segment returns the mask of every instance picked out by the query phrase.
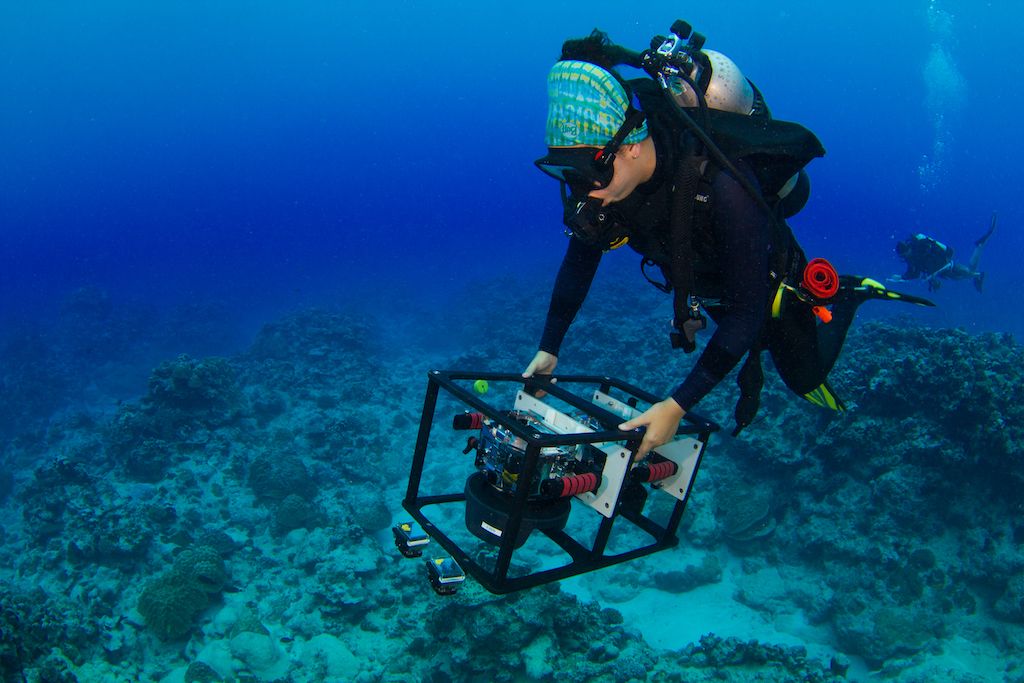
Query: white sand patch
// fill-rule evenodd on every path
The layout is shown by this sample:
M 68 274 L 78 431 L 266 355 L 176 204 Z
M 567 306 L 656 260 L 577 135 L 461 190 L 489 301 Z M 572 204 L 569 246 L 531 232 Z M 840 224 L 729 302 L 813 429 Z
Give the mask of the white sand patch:
M 765 643 L 807 647 L 808 656 L 827 666 L 836 651 L 830 643 L 830 632 L 826 629 L 809 624 L 802 613 L 794 607 L 789 612 L 779 611 L 772 616 L 751 608 L 736 600 L 740 581 L 745 578 L 739 559 L 726 555 L 721 556 L 723 575 L 720 582 L 703 586 L 682 594 L 673 594 L 652 588 L 641 589 L 631 600 L 604 605 L 619 611 L 623 616 L 625 627 L 638 630 L 649 644 L 657 649 L 676 650 L 699 641 L 702 635 L 713 633 L 722 638 L 735 637 L 744 640 L 757 640 Z M 593 599 L 593 594 L 584 584 L 598 579 L 596 575 L 586 582 L 581 576 L 562 582 L 563 589 L 586 600 Z M 602 577 L 614 581 L 613 568 Z M 864 669 L 855 662 L 850 671 L 853 676 L 855 668 Z

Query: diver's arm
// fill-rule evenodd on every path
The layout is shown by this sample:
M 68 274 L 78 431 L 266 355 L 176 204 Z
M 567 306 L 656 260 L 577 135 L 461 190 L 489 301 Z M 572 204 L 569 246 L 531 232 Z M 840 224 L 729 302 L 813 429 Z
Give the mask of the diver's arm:
M 586 298 L 600 262 L 602 254 L 601 250 L 585 245 L 576 239 L 571 239 L 554 284 L 548 312 L 539 347 L 541 351 L 557 356 L 564 337 Z
M 713 184 L 714 210 L 714 234 L 724 286 L 721 300 L 723 311 L 718 317 L 718 327 L 691 372 L 673 393 L 672 398 L 684 411 L 688 411 L 724 378 L 754 345 L 764 325 L 768 298 L 768 275 L 770 264 L 771 228 L 768 219 L 739 183 L 726 172 L 722 171 L 716 174 Z M 738 165 L 756 186 L 756 180 L 743 164 Z
M 687 414 L 671 396 L 655 404 L 639 416 L 619 425 L 619 429 L 628 431 L 641 427 L 646 427 L 645 432 L 639 447 L 634 455 L 634 460 L 639 460 L 643 458 L 653 449 L 668 442 L 675 436 L 680 420 Z

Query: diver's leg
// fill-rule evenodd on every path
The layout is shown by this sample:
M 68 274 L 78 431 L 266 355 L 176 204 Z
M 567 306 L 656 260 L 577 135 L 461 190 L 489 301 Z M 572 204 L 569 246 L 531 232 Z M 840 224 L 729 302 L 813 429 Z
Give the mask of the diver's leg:
M 802 395 L 819 384 L 827 373 L 822 371 L 819 360 L 817 323 L 809 308 L 805 305 L 791 300 L 781 318 L 770 320 L 766 344 L 778 372 L 785 383 L 792 391 Z
M 838 302 L 832 306 L 832 319 L 828 324 L 817 325 L 819 363 L 826 376 L 831 370 L 839 356 L 859 305 L 867 299 L 857 299 L 852 297 Z
M 774 319 L 770 323 L 767 347 L 771 354 L 778 373 L 788 388 L 805 399 L 817 405 L 839 411 L 845 410 L 844 404 L 837 398 L 825 379 L 839 352 L 829 349 L 827 353 L 833 357 L 827 359 L 823 358 L 820 333 L 821 328 L 834 324 L 818 325 L 815 317 L 808 306 L 793 302 L 780 319 Z
M 746 427 L 752 423 L 758 411 L 764 376 L 760 358 L 761 352 L 760 348 L 755 348 L 748 352 L 747 358 L 737 376 L 737 384 L 741 393 L 734 410 L 735 426 L 732 436 L 736 436 Z
M 968 279 L 974 276 L 975 274 L 973 267 L 968 267 L 961 264 L 956 264 L 946 270 L 941 275 L 941 277 L 954 281 Z
M 973 251 L 967 267 L 972 273 L 977 272 L 977 270 L 984 247 L 984 242 L 977 243 Z
M 873 299 L 888 300 L 906 300 L 911 303 L 932 304 L 916 297 L 909 297 L 887 289 L 873 280 L 857 276 L 840 276 L 840 290 L 833 299 L 831 307 L 832 319 L 828 324 L 817 325 L 817 344 L 820 365 L 826 375 L 831 371 L 841 351 L 850 327 L 860 305 L 866 301 Z M 927 278 L 930 287 L 938 285 L 937 275 L 947 269 L 943 269 Z
M 783 312 L 781 317 L 770 320 L 766 347 L 770 351 L 779 374 L 791 390 L 817 405 L 841 411 L 846 409 L 828 384 L 827 378 L 838 358 L 858 308 L 864 301 L 875 299 L 908 303 L 927 306 L 935 306 L 930 300 L 905 294 L 888 289 L 873 279 L 848 275 L 839 277 L 839 292 L 831 299 L 830 308 L 832 316 L 830 322 L 819 324 L 808 304 L 793 302 Z M 937 283 L 937 278 L 928 281 Z
M 988 231 L 981 237 L 975 241 L 975 247 L 968 266 L 972 273 L 978 273 L 978 265 L 985 245 L 995 230 L 997 221 L 997 214 L 993 213 L 992 219 Z

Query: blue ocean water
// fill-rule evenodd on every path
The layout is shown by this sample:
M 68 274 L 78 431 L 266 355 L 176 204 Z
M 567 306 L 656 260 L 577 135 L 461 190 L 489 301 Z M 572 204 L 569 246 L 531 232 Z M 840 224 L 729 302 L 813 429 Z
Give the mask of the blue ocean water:
M 435 360 L 493 363 L 499 371 L 521 370 L 542 323 L 549 285 L 565 248 L 558 191 L 531 163 L 544 153 L 545 75 L 563 40 L 600 27 L 621 44 L 640 49 L 680 17 L 708 36 L 707 46 L 730 55 L 765 95 L 775 117 L 804 123 L 821 138 L 828 155 L 811 163 L 812 199 L 791 224 L 809 256 L 827 257 L 841 270 L 883 278 L 904 270 L 893 251 L 896 241 L 923 231 L 952 246 L 963 260 L 996 212 L 999 226 L 984 254 L 985 292 L 979 295 L 968 283 L 948 282 L 934 295 L 936 309 L 865 308 L 858 322 L 899 319 L 931 329 L 963 328 L 971 340 L 985 333 L 1024 335 L 1021 303 L 1024 212 L 1015 175 L 1024 147 L 1018 121 L 1023 72 L 1016 31 L 1024 12 L 1017 3 L 928 0 L 848 3 L 739 1 L 688 6 L 665 2 L 376 3 L 235 1 L 215 3 L 5 2 L 0 5 L 0 339 L 4 354 L 4 462 L 19 464 L 15 485 L 32 480 L 31 460 L 87 451 L 85 436 L 46 437 L 46 429 L 76 410 L 107 420 L 120 402 L 136 401 L 154 387 L 149 372 L 183 353 L 196 358 L 244 353 L 264 326 L 311 307 L 339 309 L 385 329 L 386 356 L 416 381 Z M 640 289 L 635 255 L 615 253 L 606 271 Z M 397 413 L 411 423 L 417 418 L 420 384 Z M 283 380 L 270 391 L 290 406 L 296 399 Z M 909 283 L 905 291 L 928 296 L 923 283 Z M 632 380 L 657 374 L 639 366 Z M 497 317 L 501 327 L 472 324 Z
M 147 6 L 110 2 L 87 6 L 45 3 L 4 3 L 2 153 L 0 206 L 3 318 L 49 314 L 69 292 L 87 283 L 164 306 L 215 298 L 255 314 L 297 304 L 369 296 L 392 283 L 415 282 L 418 291 L 447 292 L 474 275 L 528 269 L 549 272 L 563 248 L 556 192 L 529 163 L 542 153 L 544 75 L 563 38 L 600 26 L 622 44 L 641 47 L 681 9 L 669 3 L 650 3 L 640 12 L 617 3 L 493 6 L 399 2 L 358 10 L 333 3 L 302 3 L 297 9 L 270 2 Z M 965 287 L 947 287 L 928 322 L 1020 332 L 1013 258 L 1022 251 L 1013 164 L 1021 151 L 1013 89 L 1022 71 L 1005 28 L 1017 19 L 1009 3 L 796 4 L 771 10 L 750 2 L 694 6 L 687 17 L 759 85 L 777 117 L 803 122 L 818 134 L 829 154 L 812 165 L 813 199 L 793 225 L 809 253 L 825 255 L 846 271 L 890 274 L 900 269 L 892 250 L 896 238 L 924 230 L 965 254 L 997 210 L 1003 227 L 985 258 L 989 291 L 981 298 Z

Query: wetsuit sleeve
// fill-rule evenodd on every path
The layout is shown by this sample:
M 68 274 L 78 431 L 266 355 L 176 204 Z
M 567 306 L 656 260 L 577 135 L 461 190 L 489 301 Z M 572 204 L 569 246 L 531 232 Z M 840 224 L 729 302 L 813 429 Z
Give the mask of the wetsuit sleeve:
M 689 410 L 723 379 L 758 340 L 764 325 L 767 309 L 772 228 L 768 219 L 753 199 L 733 177 L 723 170 L 715 175 L 712 186 L 714 201 L 712 226 L 719 269 L 723 284 L 720 312 L 717 317 L 718 327 L 691 372 L 672 394 L 672 398 L 685 410 Z M 757 180 L 744 165 L 737 165 L 757 188 Z
M 565 335 L 581 307 L 588 293 L 602 256 L 601 250 L 587 246 L 576 239 L 571 239 L 555 282 L 539 349 L 557 356 Z

